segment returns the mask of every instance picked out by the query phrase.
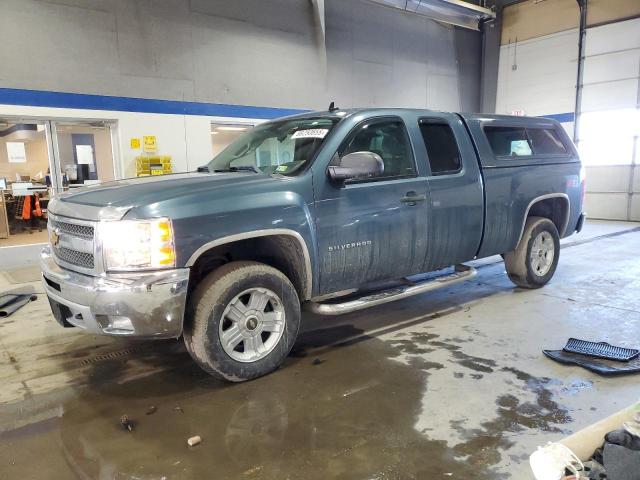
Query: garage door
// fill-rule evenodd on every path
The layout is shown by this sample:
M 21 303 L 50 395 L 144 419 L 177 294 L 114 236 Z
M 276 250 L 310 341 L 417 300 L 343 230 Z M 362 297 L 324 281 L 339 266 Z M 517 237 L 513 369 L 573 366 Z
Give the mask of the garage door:
M 640 170 L 637 165 L 640 161 L 640 147 L 638 138 L 640 134 L 640 18 L 589 28 L 586 33 L 584 72 L 578 136 L 578 145 L 583 162 L 587 165 L 588 191 L 586 201 L 586 209 L 590 217 L 625 220 L 640 220 Z

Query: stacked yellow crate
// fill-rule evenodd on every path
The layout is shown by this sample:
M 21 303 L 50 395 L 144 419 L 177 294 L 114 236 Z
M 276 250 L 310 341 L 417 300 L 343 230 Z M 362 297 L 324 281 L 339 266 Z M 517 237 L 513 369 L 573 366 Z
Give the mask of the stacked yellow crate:
M 164 156 L 150 155 L 148 156 L 142 155 L 136 157 L 136 176 L 162 175 L 172 173 L 171 156 Z

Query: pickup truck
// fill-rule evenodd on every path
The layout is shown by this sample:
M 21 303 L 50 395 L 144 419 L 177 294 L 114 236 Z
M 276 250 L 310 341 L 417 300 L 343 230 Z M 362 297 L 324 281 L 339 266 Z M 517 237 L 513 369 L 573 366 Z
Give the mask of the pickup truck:
M 412 109 L 332 109 L 265 122 L 246 132 L 197 172 L 126 179 L 59 196 L 50 202 L 48 224 L 50 244 L 42 251 L 43 282 L 56 320 L 65 327 L 78 327 L 95 334 L 153 339 L 182 337 L 195 363 L 211 374 L 236 382 L 270 373 L 283 362 L 297 338 L 303 307 L 316 314 L 337 315 L 392 301 L 472 278 L 477 272 L 462 262 L 502 254 L 508 276 L 520 288 L 539 288 L 551 280 L 559 260 L 559 239 L 580 230 L 583 224 L 584 172 L 574 146 L 560 125 L 551 119 L 451 113 Z

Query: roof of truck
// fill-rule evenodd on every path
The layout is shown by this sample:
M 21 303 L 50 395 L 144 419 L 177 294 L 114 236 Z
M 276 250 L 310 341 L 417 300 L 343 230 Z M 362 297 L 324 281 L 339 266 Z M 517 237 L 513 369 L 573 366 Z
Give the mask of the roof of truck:
M 475 121 L 497 123 L 504 125 L 522 125 L 530 126 L 534 125 L 541 126 L 559 124 L 556 120 L 550 118 L 529 116 L 519 116 L 476 113 L 445 112 L 427 109 L 409 108 L 350 108 L 348 109 L 340 109 L 320 111 L 310 111 L 294 115 L 286 118 L 304 118 L 321 116 L 325 117 L 344 118 L 359 114 L 367 115 L 385 113 L 411 112 L 425 115 L 443 113 L 452 113 L 460 115 L 467 121 Z

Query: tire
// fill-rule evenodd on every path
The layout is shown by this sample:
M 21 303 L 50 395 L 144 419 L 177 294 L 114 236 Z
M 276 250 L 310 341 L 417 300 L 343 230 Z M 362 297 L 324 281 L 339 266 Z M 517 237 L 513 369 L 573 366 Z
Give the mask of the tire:
M 547 218 L 539 217 L 529 217 L 526 222 L 522 237 L 515 250 L 504 254 L 505 267 L 511 281 L 519 287 L 531 289 L 540 288 L 550 281 L 554 274 L 558 263 L 560 251 L 559 234 L 553 222 Z
M 184 330 L 184 340 L 188 351 L 196 363 L 209 374 L 233 382 L 240 382 L 266 375 L 279 367 L 288 355 L 296 339 L 300 325 L 300 302 L 295 288 L 286 276 L 274 268 L 257 262 L 242 261 L 228 263 L 209 274 L 197 286 L 190 299 Z

